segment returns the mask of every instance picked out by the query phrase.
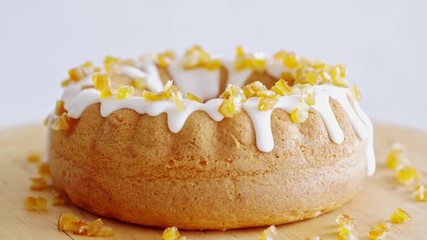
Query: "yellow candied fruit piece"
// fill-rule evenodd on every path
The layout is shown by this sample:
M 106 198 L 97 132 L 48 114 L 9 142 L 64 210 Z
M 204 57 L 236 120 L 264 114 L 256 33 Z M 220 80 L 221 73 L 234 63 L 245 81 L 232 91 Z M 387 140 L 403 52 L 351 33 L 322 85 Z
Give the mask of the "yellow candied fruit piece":
M 299 66 L 298 60 L 296 55 L 293 53 L 287 53 L 289 54 L 285 54 L 282 59 L 283 65 L 289 69 L 294 69 Z
M 30 178 L 31 183 L 30 188 L 31 191 L 43 191 L 48 189 L 49 187 L 49 186 L 45 177 L 41 176 L 43 177 L 38 177 Z
M 103 99 L 111 97 L 115 94 L 113 90 L 114 89 L 109 88 L 108 89 L 104 89 L 99 91 L 100 93 L 100 98 Z
M 165 229 L 162 236 L 162 240 L 185 240 L 186 238 L 185 236 L 181 236 L 179 231 L 178 228 L 174 227 L 170 227 Z
M 202 99 L 201 99 L 198 97 L 190 93 L 187 93 L 186 95 L 187 99 L 201 103 L 203 102 Z
M 247 85 L 242 88 L 244 89 L 242 89 L 246 98 L 250 98 L 256 96 L 257 92 L 249 85 Z
M 79 235 L 91 236 L 104 237 L 112 236 L 113 234 L 112 228 L 104 226 L 104 222 L 100 219 L 90 222 L 88 222 L 73 215 L 68 213 L 61 213 L 58 219 L 57 224 L 57 229 L 60 231 L 68 231 L 74 234 Z
M 61 213 L 59 217 L 58 216 L 57 227 L 58 231 L 67 231 L 78 232 L 80 228 L 84 226 L 86 223 L 85 221 L 81 220 L 77 217 L 72 214 L 66 213 Z
M 73 68 L 68 71 L 69 77 L 71 81 L 78 81 L 83 78 L 89 74 L 93 72 L 94 68 L 93 69 L 93 64 L 90 62 L 86 62 L 81 65 L 75 68 Z
M 236 46 L 235 55 L 237 57 L 244 57 L 245 55 L 245 54 L 244 50 L 242 46 L 238 46 L 237 48 Z
M 116 69 L 116 67 L 120 62 L 121 61 L 117 58 L 111 56 L 107 56 L 104 60 L 104 67 L 107 72 L 115 71 Z
M 222 64 L 220 60 L 216 59 L 212 59 L 209 53 L 205 51 L 199 46 L 193 46 L 193 47 L 187 50 L 185 54 L 185 57 L 183 63 L 183 68 L 188 70 L 189 69 L 200 68 L 204 68 L 211 71 L 215 70 L 221 67 Z
M 305 104 L 301 104 L 298 106 L 292 111 L 291 112 L 291 120 L 295 123 L 300 123 L 304 122 L 308 118 L 309 112 L 309 106 Z
M 46 163 L 42 163 L 40 164 L 39 164 L 38 168 L 38 172 L 40 176 L 45 177 L 51 176 L 50 175 L 50 168 L 48 164 Z
M 235 114 L 236 114 L 241 111 L 236 111 L 232 100 L 230 99 L 224 99 L 220 106 L 219 107 L 218 111 L 225 117 L 231 117 Z
M 238 97 L 237 96 L 241 98 L 243 102 L 247 99 L 246 98 L 244 92 L 239 86 L 230 84 L 231 85 L 228 85 L 226 89 L 219 97 L 222 98 L 227 99 L 233 96 L 236 97 Z
M 260 92 L 268 91 L 264 84 L 258 81 L 253 82 L 243 87 L 243 92 L 246 98 L 254 97 L 255 96 L 260 96 L 258 95 L 262 93 Z M 272 93 L 271 95 L 273 95 Z
M 397 169 L 398 166 L 402 164 L 403 156 L 403 146 L 397 143 L 395 143 L 392 148 L 390 152 L 387 154 L 386 161 L 386 166 L 391 169 Z
M 260 97 L 260 98 L 258 106 L 258 109 L 262 111 L 272 110 L 277 103 L 279 99 L 279 95 L 273 94 L 275 95 Z
M 173 100 L 175 105 L 179 111 L 184 111 L 185 109 L 184 100 L 183 102 L 182 92 L 179 91 L 175 93 L 172 93 L 172 100 Z
M 262 71 L 265 69 L 266 65 L 266 61 L 264 53 L 261 52 L 250 54 L 245 53 L 242 47 L 237 47 L 236 50 L 236 58 L 234 62 L 234 66 L 237 71 L 241 71 L 245 69 L 248 69 L 256 71 Z
M 417 184 L 415 187 L 415 192 L 413 193 L 415 197 L 416 200 L 422 202 L 426 202 L 427 200 L 427 193 L 426 186 L 423 184 Z
M 41 197 L 33 197 L 31 196 L 26 198 L 24 204 L 24 208 L 29 211 L 46 211 L 47 200 L 45 198 Z
M 321 76 L 317 71 L 313 70 L 307 70 L 309 71 L 305 71 L 304 75 L 305 81 L 306 82 L 310 84 L 310 85 L 314 85 L 321 82 Z
M 209 70 L 213 71 L 214 70 L 218 69 L 222 66 L 222 62 L 219 60 L 210 60 L 212 61 L 207 62 L 205 66 L 206 69 Z
M 350 92 L 354 99 L 357 99 L 355 100 L 360 101 L 361 97 L 360 89 L 356 86 L 358 85 L 352 85 L 349 90 L 350 90 Z
M 277 235 L 277 230 L 275 226 L 273 225 L 271 225 L 271 226 L 264 230 L 261 234 L 259 238 L 259 240 L 273 240 Z
M 147 86 L 146 81 L 146 79 L 142 78 L 137 78 L 132 80 L 132 87 L 134 87 L 134 89 L 139 90 L 145 90 Z
M 327 65 L 325 61 L 321 60 L 316 60 L 312 62 L 311 61 L 309 65 L 314 69 L 318 70 L 322 70 L 327 68 Z
M 165 86 L 163 91 L 166 96 L 168 99 L 172 99 L 174 93 L 175 94 L 177 93 L 180 92 L 178 88 L 174 85 L 173 84 L 173 83 L 170 79 L 170 82 L 169 80 Z
M 63 114 L 67 112 L 64 107 L 64 101 L 62 100 L 58 100 L 57 102 L 56 100 L 55 113 L 57 116 L 61 116 Z
M 92 81 L 94 84 L 95 89 L 100 90 L 102 90 L 110 88 L 110 78 L 105 74 L 94 74 L 92 77 Z
M 281 96 L 285 96 L 290 94 L 292 90 L 292 89 L 288 84 L 288 82 L 283 79 L 279 79 L 271 89 L 273 91 L 279 95 Z
M 410 166 L 402 166 L 398 168 L 396 172 L 396 177 L 399 182 L 405 185 L 411 184 L 417 180 L 418 180 L 418 173 L 416 169 L 414 167 Z
M 70 118 L 68 116 L 65 112 L 64 114 L 54 120 L 51 126 L 51 129 L 55 131 L 62 130 L 66 130 L 70 129 L 73 125 L 73 120 Z
M 51 116 L 49 113 L 44 120 L 43 123 L 44 126 L 48 126 L 50 122 Z
M 315 104 L 315 92 L 313 86 L 309 85 L 305 84 L 307 85 L 297 85 L 297 87 L 294 87 L 293 90 L 295 90 L 294 94 L 296 94 L 300 95 L 302 100 L 308 105 L 311 106 Z
M 63 80 L 61 83 L 61 87 L 65 87 L 69 85 L 70 84 L 72 80 L 70 79 L 65 79 L 67 80 Z
M 391 228 L 392 224 L 388 222 L 383 222 L 376 224 L 369 232 L 369 239 L 372 240 L 379 240 L 384 239 L 384 238 L 386 234 L 389 230 Z
M 156 61 L 158 66 L 163 67 L 167 67 L 171 61 L 175 59 L 175 55 L 173 51 L 169 50 L 167 50 L 162 53 L 158 53 L 156 56 Z
M 156 92 L 146 91 L 147 90 L 143 91 L 142 95 L 145 100 L 152 101 L 158 101 L 168 99 L 168 98 L 164 92 Z
M 401 224 L 407 222 L 411 220 L 411 217 L 407 212 L 400 208 L 398 208 L 395 213 L 393 213 L 390 217 L 390 221 L 395 224 Z
M 355 226 L 352 218 L 345 214 L 344 214 L 337 217 L 336 222 L 338 223 L 339 227 L 338 239 L 343 240 L 358 239 L 356 235 Z
M 122 86 L 118 88 L 116 92 L 116 99 L 124 99 L 128 98 L 132 96 L 134 92 L 134 88 L 130 86 Z
M 40 154 L 38 153 L 32 152 L 34 153 L 29 153 L 27 156 L 27 162 L 33 163 L 37 163 L 40 162 L 41 158 Z

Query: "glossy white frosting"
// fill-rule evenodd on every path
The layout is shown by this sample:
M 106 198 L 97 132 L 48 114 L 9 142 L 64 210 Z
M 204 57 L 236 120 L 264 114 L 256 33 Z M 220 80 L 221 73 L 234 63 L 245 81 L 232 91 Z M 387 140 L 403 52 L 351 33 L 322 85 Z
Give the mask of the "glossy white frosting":
M 92 85 L 90 75 L 78 82 L 69 84 L 65 89 L 62 98 L 65 108 L 68 112 L 68 117 L 78 119 L 87 107 L 96 103 L 101 103 L 101 116 L 106 117 L 115 111 L 122 109 L 132 109 L 141 114 L 147 114 L 151 116 L 156 116 L 162 113 L 167 113 L 167 123 L 171 132 L 176 133 L 181 130 L 190 114 L 198 110 L 206 112 L 214 121 L 220 121 L 225 117 L 217 110 L 223 99 L 213 98 L 219 95 L 219 81 L 220 75 L 219 70 L 211 71 L 199 69 L 189 70 L 183 70 L 176 61 L 168 68 L 177 86 L 185 92 L 190 92 L 204 99 L 212 99 L 204 103 L 184 99 L 185 110 L 179 111 L 171 100 L 153 101 L 147 101 L 141 97 L 135 96 L 120 100 L 113 97 L 101 100 L 99 91 L 93 88 L 81 89 L 82 86 Z M 323 119 L 331 140 L 337 144 L 341 144 L 345 137 L 332 110 L 329 100 L 333 99 L 339 102 L 347 115 L 353 128 L 360 139 L 366 140 L 367 171 L 370 176 L 375 172 L 375 158 L 373 150 L 373 130 L 372 123 L 360 107 L 357 101 L 350 102 L 350 93 L 348 89 L 331 85 L 314 85 L 316 104 L 310 107 L 317 111 Z M 261 152 L 271 152 L 274 148 L 274 140 L 271 125 L 271 115 L 274 109 L 281 109 L 289 113 L 298 106 L 301 100 L 299 95 L 281 96 L 273 110 L 263 111 L 258 110 L 259 98 L 251 98 L 241 105 L 251 119 L 256 136 L 256 145 Z M 161 89 L 162 85 L 156 69 L 147 70 L 149 65 L 145 64 L 145 73 L 138 69 L 124 69 L 126 74 L 145 78 L 153 82 L 147 85 L 153 90 Z M 240 86 L 252 71 L 235 72 L 233 66 L 225 64 L 230 73 L 229 82 Z M 267 71 L 275 77 L 278 73 L 278 66 L 274 65 L 274 69 L 269 69 L 267 64 Z
M 220 69 L 214 70 L 209 70 L 200 68 L 185 70 L 182 68 L 180 60 L 174 60 L 168 65 L 168 70 L 175 84 L 182 92 L 186 93 L 190 93 L 195 95 L 200 98 L 204 101 L 215 98 L 221 93 L 220 84 Z

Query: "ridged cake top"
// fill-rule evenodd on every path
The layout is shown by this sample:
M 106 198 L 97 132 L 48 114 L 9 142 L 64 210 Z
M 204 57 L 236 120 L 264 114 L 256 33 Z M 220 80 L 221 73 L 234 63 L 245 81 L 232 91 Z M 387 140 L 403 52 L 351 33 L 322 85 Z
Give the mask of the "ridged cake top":
M 259 151 L 270 152 L 275 147 L 270 120 L 273 109 L 281 109 L 289 113 L 295 125 L 304 122 L 309 116 L 310 109 L 317 111 L 322 117 L 331 139 L 335 144 L 341 144 L 345 137 L 330 106 L 329 99 L 335 99 L 342 106 L 359 138 L 367 140 L 368 174 L 372 174 L 376 168 L 373 150 L 373 131 L 371 122 L 361 109 L 359 105 L 360 94 L 356 86 L 349 87 L 346 78 L 346 68 L 342 65 L 329 65 L 320 60 L 312 61 L 290 52 L 282 51 L 267 59 L 263 53 L 245 53 L 241 47 L 237 48 L 235 60 L 216 59 L 197 45 L 186 51 L 182 56 L 177 56 L 171 51 L 153 54 L 147 54 L 135 60 L 123 60 L 111 57 L 106 57 L 103 69 L 94 67 L 90 61 L 69 71 L 69 78 L 62 83 L 65 88 L 62 98 L 57 103 L 52 126 L 52 130 L 68 130 L 89 105 L 101 103 L 100 114 L 105 117 L 117 110 L 125 108 L 132 109 L 139 113 L 155 116 L 165 112 L 168 116 L 168 125 L 170 130 L 175 133 L 180 131 L 189 116 L 195 111 L 204 111 L 217 122 L 246 110 L 252 121 L 256 136 L 256 143 Z

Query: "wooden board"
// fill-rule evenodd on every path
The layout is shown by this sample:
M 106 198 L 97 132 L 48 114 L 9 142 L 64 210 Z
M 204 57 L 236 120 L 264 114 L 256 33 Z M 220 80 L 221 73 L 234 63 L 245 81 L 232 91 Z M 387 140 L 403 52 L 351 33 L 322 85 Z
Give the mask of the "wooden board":
M 427 203 L 416 202 L 411 195 L 412 189 L 398 184 L 394 177 L 394 172 L 384 167 L 385 156 L 391 143 L 397 140 L 407 146 L 409 155 L 414 165 L 427 177 L 427 133 L 414 129 L 376 124 L 375 129 L 375 144 L 377 159 L 377 173 L 368 179 L 363 190 L 351 201 L 343 207 L 314 219 L 278 226 L 278 239 L 304 239 L 308 237 L 318 235 L 323 239 L 336 239 L 337 232 L 335 219 L 339 214 L 346 213 L 355 218 L 359 237 L 363 239 L 368 239 L 367 234 L 371 226 L 389 216 L 396 208 L 400 207 L 408 211 L 413 217 L 413 221 L 392 228 L 386 239 L 427 239 Z M 93 220 L 97 217 L 75 207 L 59 207 L 49 206 L 47 212 L 29 212 L 24 210 L 23 206 L 24 198 L 29 195 L 51 197 L 48 192 L 29 192 L 29 177 L 35 174 L 35 166 L 26 162 L 26 155 L 32 151 L 42 152 L 44 147 L 45 129 L 38 125 L 30 125 L 0 131 L 0 239 L 88 239 L 88 238 L 64 233 L 56 230 L 56 223 L 58 215 L 62 212 L 70 212 L 89 220 Z M 114 236 L 106 239 L 122 239 L 149 240 L 161 239 L 162 230 L 129 224 L 109 219 L 105 219 L 106 224 L 114 228 Z M 221 240 L 226 239 L 257 240 L 263 228 L 223 231 L 181 231 L 189 240 Z

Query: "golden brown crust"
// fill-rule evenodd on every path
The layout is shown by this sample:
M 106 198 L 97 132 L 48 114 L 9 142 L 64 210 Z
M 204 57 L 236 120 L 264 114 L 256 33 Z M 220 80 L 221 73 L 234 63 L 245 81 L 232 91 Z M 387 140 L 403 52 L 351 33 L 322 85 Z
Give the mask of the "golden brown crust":
M 156 117 L 141 115 L 129 109 L 118 110 L 105 119 L 99 114 L 99 103 L 87 108 L 74 127 L 68 131 L 51 131 L 50 164 L 55 187 L 67 193 L 76 205 L 103 216 L 118 218 L 130 222 L 159 227 L 175 226 L 185 229 L 224 229 L 279 224 L 313 217 L 342 205 L 361 189 L 366 172 L 365 143 L 357 137 L 344 111 L 336 101 L 331 100 L 332 108 L 345 135 L 345 141 L 341 144 L 336 144 L 331 141 L 321 116 L 312 109 L 306 122 L 299 124 L 292 123 L 289 114 L 279 109 L 273 111 L 272 124 L 275 146 L 271 153 L 260 152 L 255 144 L 255 135 L 250 118 L 245 112 L 218 122 L 213 121 L 206 113 L 199 111 L 190 115 L 181 131 L 175 135 L 168 129 L 166 115 L 162 114 Z

